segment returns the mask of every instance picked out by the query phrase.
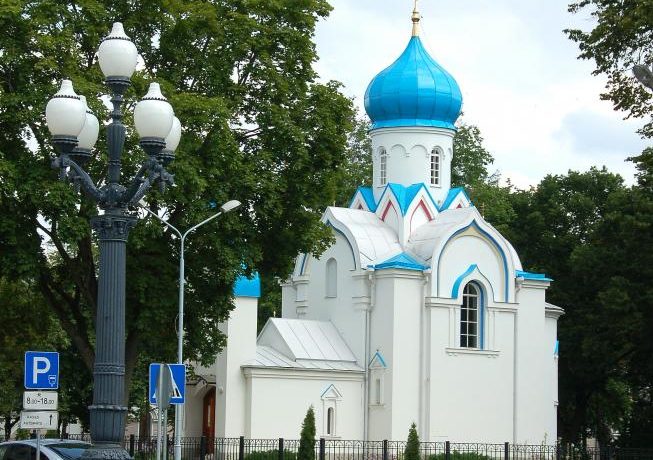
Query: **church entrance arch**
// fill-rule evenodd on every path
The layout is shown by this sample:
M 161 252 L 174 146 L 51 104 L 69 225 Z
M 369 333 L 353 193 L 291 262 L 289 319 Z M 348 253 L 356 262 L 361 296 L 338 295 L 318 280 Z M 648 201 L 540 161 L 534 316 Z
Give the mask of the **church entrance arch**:
M 215 408 L 216 400 L 215 387 L 208 390 L 203 399 L 203 410 L 202 433 L 207 439 L 207 453 L 212 453 L 214 444 L 215 432 Z

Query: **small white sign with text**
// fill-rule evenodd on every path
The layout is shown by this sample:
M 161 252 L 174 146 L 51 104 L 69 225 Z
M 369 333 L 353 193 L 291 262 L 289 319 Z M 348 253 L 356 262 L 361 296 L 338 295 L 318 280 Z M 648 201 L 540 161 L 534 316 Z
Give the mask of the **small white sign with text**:
M 53 411 L 58 409 L 58 393 L 51 391 L 25 391 L 23 399 L 23 410 L 40 410 Z

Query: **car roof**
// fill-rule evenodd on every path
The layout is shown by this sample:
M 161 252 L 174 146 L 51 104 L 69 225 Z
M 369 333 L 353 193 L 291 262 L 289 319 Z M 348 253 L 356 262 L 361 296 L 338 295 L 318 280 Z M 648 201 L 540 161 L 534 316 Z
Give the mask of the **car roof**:
M 59 445 L 66 444 L 81 444 L 90 445 L 90 443 L 84 441 L 59 439 L 53 439 L 41 439 L 40 442 L 42 446 L 47 446 L 55 444 Z M 21 444 L 26 444 L 32 446 L 36 446 L 36 439 L 26 439 L 24 440 L 16 440 L 0 443 L 0 445 Z

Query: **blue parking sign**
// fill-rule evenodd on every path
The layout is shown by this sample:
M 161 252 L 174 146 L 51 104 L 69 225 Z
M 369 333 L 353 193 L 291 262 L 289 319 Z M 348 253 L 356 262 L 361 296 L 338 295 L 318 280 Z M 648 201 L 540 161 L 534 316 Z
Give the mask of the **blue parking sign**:
M 49 352 L 27 351 L 25 354 L 24 385 L 26 389 L 32 389 L 55 390 L 59 387 L 59 352 Z

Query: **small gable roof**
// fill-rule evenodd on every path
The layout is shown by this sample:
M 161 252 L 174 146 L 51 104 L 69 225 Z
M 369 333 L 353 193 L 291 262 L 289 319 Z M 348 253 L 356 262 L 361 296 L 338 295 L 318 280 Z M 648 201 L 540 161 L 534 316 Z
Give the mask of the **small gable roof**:
M 465 201 L 470 205 L 472 205 L 472 203 L 464 188 L 460 187 L 456 187 L 449 190 L 447 196 L 442 204 L 439 208 L 440 212 L 441 211 L 448 209 L 456 198 L 461 194 Z
M 293 361 L 306 360 L 337 361 L 355 363 L 356 359 L 354 355 L 331 322 L 282 318 L 270 318 L 264 327 L 257 340 L 257 345 L 268 346 L 284 354 Z
M 350 208 L 359 193 L 370 212 L 375 212 L 387 193 L 391 193 L 395 198 L 399 205 L 402 216 L 405 216 L 413 201 L 420 191 L 423 190 L 431 203 L 438 212 L 448 209 L 459 196 L 467 206 L 473 206 L 471 200 L 463 187 L 457 187 L 450 189 L 445 199 L 442 204 L 438 206 L 425 183 L 418 183 L 406 186 L 396 183 L 388 183 L 383 190 L 378 201 L 375 199 L 372 187 L 358 187 L 350 203 Z
M 402 269 L 420 271 L 426 270 L 428 267 L 419 262 L 414 258 L 405 252 L 401 252 L 403 253 L 398 254 L 393 257 L 375 265 L 370 265 L 370 267 L 376 269 L 374 270 L 379 270 L 395 268 Z

